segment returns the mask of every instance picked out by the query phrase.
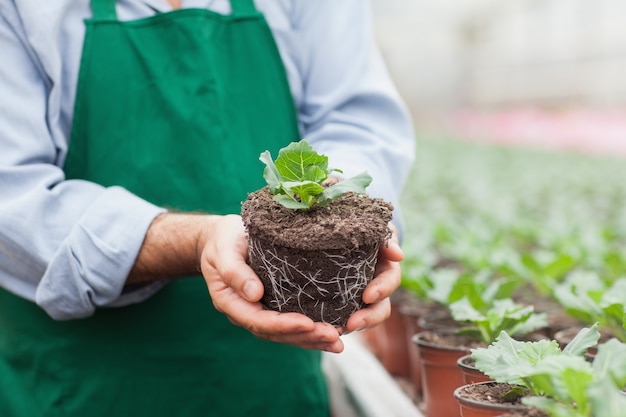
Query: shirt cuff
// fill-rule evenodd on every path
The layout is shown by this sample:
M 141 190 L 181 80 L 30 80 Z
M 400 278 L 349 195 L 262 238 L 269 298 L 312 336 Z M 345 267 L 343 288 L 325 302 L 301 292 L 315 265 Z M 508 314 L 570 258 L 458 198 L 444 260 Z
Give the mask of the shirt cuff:
M 57 250 L 37 288 L 34 301 L 54 319 L 65 320 L 91 316 L 97 307 L 131 304 L 146 299 L 165 284 L 158 282 L 121 296 L 127 276 L 133 265 L 149 227 L 155 217 L 166 210 L 151 204 L 120 187 L 110 187 L 105 190 L 86 211 Z

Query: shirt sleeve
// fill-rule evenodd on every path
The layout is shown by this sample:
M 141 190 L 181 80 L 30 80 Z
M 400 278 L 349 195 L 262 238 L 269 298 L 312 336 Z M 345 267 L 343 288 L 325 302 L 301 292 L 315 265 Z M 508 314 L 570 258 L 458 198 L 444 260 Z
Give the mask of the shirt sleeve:
M 121 295 L 126 278 L 133 264 L 150 223 L 163 210 L 140 199 L 119 187 L 105 188 L 89 182 L 77 180 L 66 181 L 61 166 L 65 151 L 53 137 L 49 126 L 53 125 L 47 112 L 49 101 L 55 87 L 28 45 L 15 10 L 3 3 L 0 10 L 0 47 L 4 63 L 0 68 L 0 286 L 22 297 L 35 302 L 55 319 L 68 319 L 89 316 L 97 307 L 133 303 L 145 298 L 163 284 L 158 283 L 137 293 Z
M 297 62 L 302 78 L 302 95 L 297 105 L 304 137 L 320 152 L 329 156 L 330 168 L 340 168 L 348 178 L 367 170 L 373 179 L 367 194 L 389 200 L 395 207 L 394 222 L 402 230 L 399 199 L 412 165 L 415 151 L 415 137 L 409 113 L 394 86 L 373 38 L 369 2 L 361 0 L 320 0 L 313 2 L 306 0 L 294 1 L 292 21 L 301 46 Z

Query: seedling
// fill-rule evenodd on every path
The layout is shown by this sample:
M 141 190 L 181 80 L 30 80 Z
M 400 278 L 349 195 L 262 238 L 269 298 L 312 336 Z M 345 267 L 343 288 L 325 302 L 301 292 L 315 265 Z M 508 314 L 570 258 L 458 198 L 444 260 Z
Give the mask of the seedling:
M 477 308 L 482 310 L 492 303 L 496 299 L 509 297 L 512 293 L 515 287 L 515 282 L 507 279 L 494 278 L 490 271 L 484 270 L 479 273 L 474 274 L 462 273 L 454 269 L 446 268 L 432 269 L 426 277 L 422 278 L 421 284 L 427 297 L 449 308 L 454 303 L 466 297 L 470 300 L 471 304 Z
M 563 307 L 567 313 L 587 324 L 598 322 L 600 329 L 607 330 L 621 341 L 626 342 L 626 278 L 620 278 L 611 283 L 606 283 L 594 273 L 588 273 L 578 272 L 569 276 L 564 282 L 555 287 L 554 292 L 555 297 Z
M 543 382 L 532 377 L 538 364 L 550 356 L 561 355 L 578 356 L 582 359 L 583 354 L 591 347 L 596 344 L 600 336 L 596 324 L 591 328 L 581 330 L 573 340 L 562 351 L 556 341 L 543 340 L 532 342 L 517 341 L 503 331 L 489 347 L 472 349 L 472 357 L 476 363 L 476 367 L 497 382 L 503 382 L 526 387 L 532 395 L 541 395 L 545 394 Z
M 590 347 L 596 345 L 600 335 L 597 324 L 582 330 L 562 351 L 556 341 L 520 342 L 511 338 L 505 331 L 487 348 L 472 349 L 472 356 L 475 360 L 477 368 L 484 372 L 497 382 L 509 383 L 516 386 L 507 396 L 509 400 L 522 396 L 522 403 L 542 410 L 552 417 L 615 417 L 617 410 L 623 411 L 626 399 L 621 391 L 626 384 L 626 344 L 614 339 L 600 345 L 592 364 L 583 357 Z
M 265 165 L 263 174 L 268 186 L 251 193 L 242 206 L 242 219 L 248 235 L 248 261 L 263 283 L 265 290 L 261 303 L 267 308 L 275 311 L 303 313 L 314 320 L 344 327 L 352 313 L 365 306 L 361 295 L 374 275 L 380 246 L 386 242 L 391 233 L 388 225 L 393 215 L 393 206 L 384 200 L 367 196 L 364 190 L 373 180 L 366 172 L 351 178 L 335 181 L 328 176 L 333 173 L 343 173 L 336 169 L 328 169 L 328 158 L 317 153 L 304 139 L 290 144 L 279 151 L 277 159 L 273 161 L 269 151 L 264 151 L 259 158 Z
M 457 332 L 483 341 L 488 344 L 494 341 L 503 330 L 512 336 L 529 334 L 536 330 L 547 326 L 546 313 L 534 313 L 534 307 L 517 304 L 508 298 L 495 300 L 485 310 L 481 311 L 474 307 L 468 298 L 465 297 L 449 306 L 453 317 L 456 321 L 469 323 L 469 326 L 461 328 Z
M 338 169 L 328 169 L 328 156 L 318 154 L 307 141 L 303 139 L 298 142 L 293 142 L 280 150 L 277 159 L 273 161 L 270 152 L 266 150 L 261 154 L 259 159 L 266 165 L 263 175 L 267 183 L 275 201 L 290 209 L 310 209 L 314 204 L 323 205 L 337 198 L 347 192 L 364 193 L 366 187 L 372 182 L 372 177 L 365 172 L 351 178 L 345 179 L 327 187 L 323 183 L 328 180 L 330 174 L 334 172 L 343 173 Z

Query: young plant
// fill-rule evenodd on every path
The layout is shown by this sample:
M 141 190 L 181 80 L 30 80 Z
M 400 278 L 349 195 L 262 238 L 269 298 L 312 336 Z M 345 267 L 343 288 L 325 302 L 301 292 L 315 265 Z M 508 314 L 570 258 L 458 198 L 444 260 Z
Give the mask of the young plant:
M 393 206 L 382 198 L 372 198 L 364 194 L 365 187 L 371 183 L 371 177 L 366 173 L 341 181 L 329 177 L 329 173 L 342 171 L 328 169 L 328 158 L 315 152 L 307 142 L 303 140 L 289 144 L 280 150 L 277 160 L 273 161 L 269 151 L 262 152 L 259 159 L 266 164 L 263 174 L 268 185 L 250 193 L 242 205 L 241 216 L 248 238 L 248 263 L 261 280 L 265 290 L 260 302 L 267 309 L 284 313 L 294 312 L 304 314 L 316 322 L 324 322 L 339 326 L 345 326 L 350 316 L 365 305 L 362 296 L 369 282 L 374 278 L 380 246 L 386 243 L 391 234 L 389 224 L 393 216 Z M 314 209 L 322 204 L 324 209 Z
M 524 342 L 515 340 L 503 330 L 490 347 L 473 349 L 472 356 L 476 363 L 476 367 L 497 382 L 503 382 L 526 387 L 532 395 L 544 395 L 544 385 L 542 381 L 532 378 L 537 365 L 548 357 L 562 355 L 582 357 L 589 348 L 597 344 L 600 335 L 597 329 L 597 324 L 589 328 L 582 329 L 572 341 L 562 351 L 555 340 L 541 340 L 533 342 Z
M 421 283 L 424 287 L 424 291 L 427 297 L 449 308 L 452 304 L 466 297 L 471 300 L 470 302 L 479 309 L 483 309 L 490 304 L 496 299 L 510 297 L 516 286 L 516 282 L 506 279 L 495 279 L 489 270 L 485 270 L 475 274 L 462 273 L 455 269 L 449 268 L 440 268 L 429 271 L 427 276 L 423 278 Z
M 457 332 L 489 344 L 494 340 L 503 329 L 513 335 L 523 335 L 548 325 L 545 313 L 534 313 L 534 307 L 514 303 L 510 298 L 517 285 L 517 281 L 503 278 L 494 279 L 491 273 L 487 270 L 472 275 L 462 273 L 454 269 L 437 269 L 413 268 L 410 277 L 403 275 L 403 287 L 412 291 L 422 298 L 431 299 L 448 308 L 455 321 L 468 323 L 468 327 L 460 328 Z
M 577 356 L 560 355 L 548 358 L 537 365 L 532 377 L 538 381 L 542 381 L 544 396 L 532 396 L 522 400 L 526 404 L 541 409 L 553 417 L 611 417 L 622 415 L 626 402 L 623 389 L 626 385 L 626 345 L 616 339 L 612 339 L 598 346 L 598 354 L 594 357 L 593 364 Z
M 574 339 L 561 351 L 556 341 L 520 342 L 513 339 L 503 331 L 489 348 L 472 349 L 472 355 L 478 368 L 497 382 L 509 383 L 516 386 L 507 394 L 510 400 L 521 397 L 523 403 L 542 410 L 552 417 L 615 417 L 614 410 L 622 410 L 626 403 L 626 397 L 619 393 L 626 383 L 626 345 L 614 339 L 600 346 L 592 364 L 583 357 L 589 348 L 597 344 L 600 334 L 595 323 L 591 328 L 582 329 Z
M 521 261 L 526 270 L 523 274 L 526 280 L 542 295 L 548 295 L 555 284 L 557 284 L 563 280 L 566 274 L 570 272 L 576 264 L 577 260 L 568 253 L 563 251 L 542 249 L 537 249 L 527 252 L 521 256 Z
M 511 298 L 497 299 L 488 304 L 481 300 L 481 304 L 487 307 L 480 310 L 475 307 L 470 298 L 465 297 L 449 306 L 452 316 L 456 321 L 469 323 L 469 326 L 461 328 L 457 332 L 480 340 L 487 344 L 492 343 L 503 331 L 513 336 L 529 334 L 536 330 L 547 326 L 546 313 L 534 313 L 534 306 L 526 306 L 515 303 Z
M 277 159 L 273 161 L 270 152 L 266 150 L 261 154 L 259 159 L 266 165 L 263 175 L 276 202 L 290 209 L 310 209 L 314 204 L 323 205 L 337 198 L 347 192 L 363 193 L 372 180 L 371 176 L 365 172 L 351 178 L 345 179 L 327 187 L 323 183 L 328 180 L 329 176 L 332 172 L 343 173 L 338 169 L 328 169 L 328 156 L 318 154 L 304 138 L 298 142 L 293 142 L 280 150 Z
M 555 298 L 563 307 L 568 314 L 587 324 L 598 322 L 600 330 L 606 330 L 623 342 L 626 342 L 626 278 L 619 278 L 613 282 L 607 283 L 602 280 L 594 273 L 578 272 L 570 275 L 563 283 L 556 286 L 553 293 Z

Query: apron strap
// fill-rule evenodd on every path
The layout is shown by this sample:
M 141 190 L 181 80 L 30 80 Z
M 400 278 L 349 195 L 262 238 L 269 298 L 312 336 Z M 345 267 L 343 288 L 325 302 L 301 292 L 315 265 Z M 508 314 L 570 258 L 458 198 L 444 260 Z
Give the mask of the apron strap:
M 94 20 L 117 20 L 117 16 L 115 6 L 115 0 L 91 0 L 91 4 L 93 15 Z
M 232 15 L 239 17 L 249 16 L 258 14 L 253 0 L 231 0 Z

